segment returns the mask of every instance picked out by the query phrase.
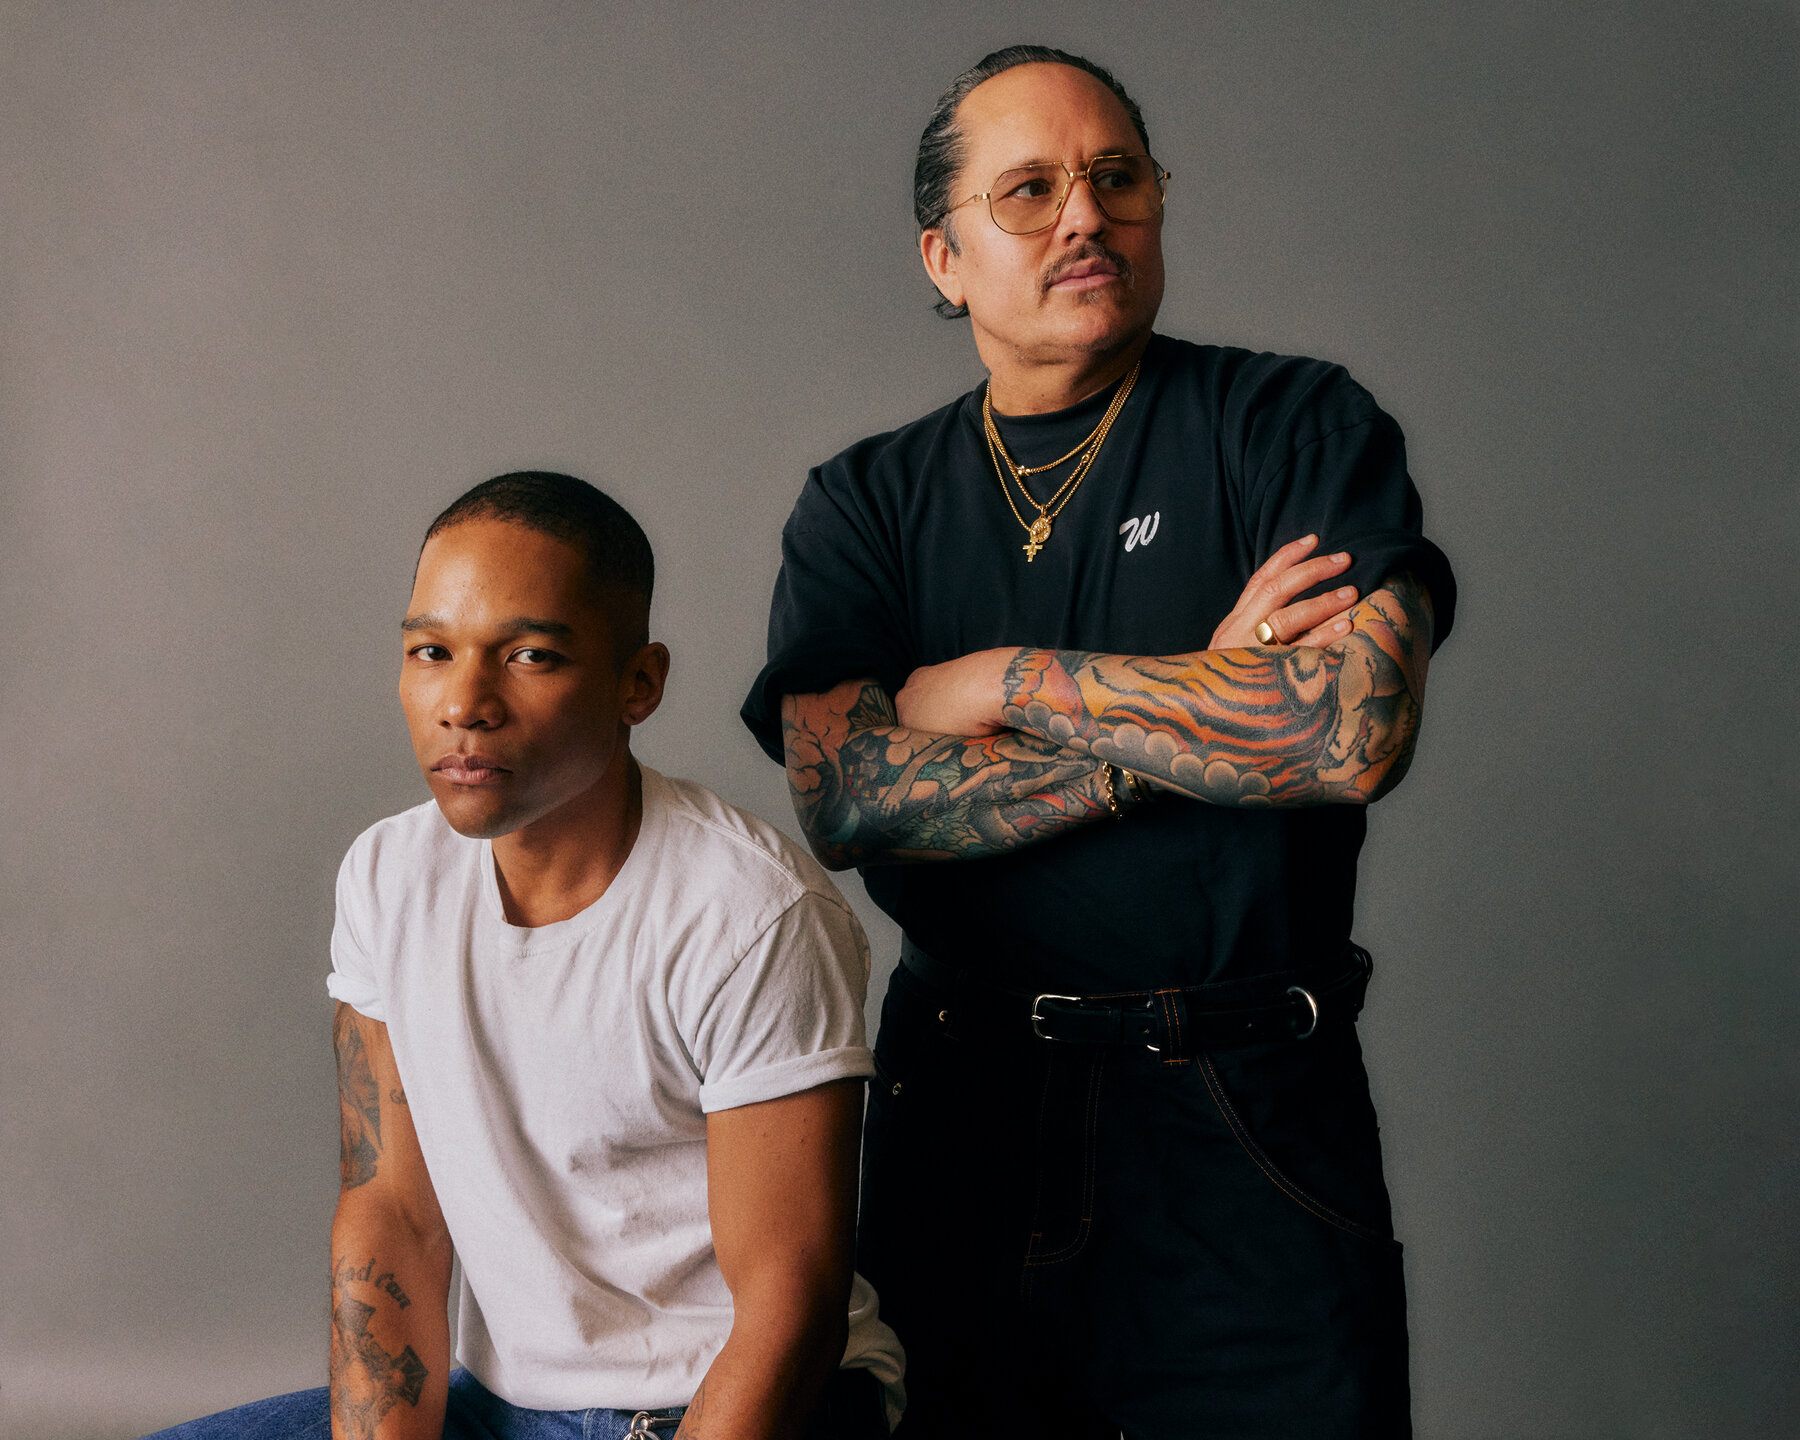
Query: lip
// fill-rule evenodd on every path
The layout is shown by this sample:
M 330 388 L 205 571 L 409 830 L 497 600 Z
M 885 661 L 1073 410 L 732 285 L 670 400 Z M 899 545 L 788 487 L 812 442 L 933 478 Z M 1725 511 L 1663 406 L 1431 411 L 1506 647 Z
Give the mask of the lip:
M 1051 285 L 1051 289 L 1078 290 L 1096 288 L 1119 278 L 1119 268 L 1109 261 L 1097 258 L 1080 261 L 1064 270 Z
M 470 786 L 494 783 L 512 773 L 494 758 L 477 753 L 452 753 L 441 758 L 431 766 L 431 772 L 453 784 Z

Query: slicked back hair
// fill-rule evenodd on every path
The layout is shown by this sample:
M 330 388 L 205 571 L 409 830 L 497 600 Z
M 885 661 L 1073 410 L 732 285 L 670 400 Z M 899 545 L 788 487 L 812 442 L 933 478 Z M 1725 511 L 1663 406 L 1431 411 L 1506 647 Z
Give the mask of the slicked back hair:
M 1103 83 L 1121 102 L 1146 151 L 1150 148 L 1141 109 L 1110 71 L 1087 59 L 1052 47 L 1017 44 L 991 53 L 956 77 L 939 98 L 920 139 L 915 165 L 914 188 L 915 219 L 921 232 L 943 226 L 945 240 L 954 254 L 961 251 L 950 221 L 951 191 L 965 160 L 964 136 L 956 123 L 957 112 L 967 95 L 983 82 L 1020 65 L 1036 63 L 1058 63 L 1081 70 Z M 934 308 L 947 319 L 964 318 L 968 309 L 940 297 Z
M 614 652 L 620 664 L 648 640 L 648 615 L 655 580 L 652 549 L 642 527 L 618 502 L 586 481 L 555 472 L 525 471 L 505 474 L 478 484 L 456 499 L 431 522 L 421 547 L 444 530 L 469 521 L 494 520 L 519 525 L 573 546 L 583 554 L 590 575 L 614 624 Z

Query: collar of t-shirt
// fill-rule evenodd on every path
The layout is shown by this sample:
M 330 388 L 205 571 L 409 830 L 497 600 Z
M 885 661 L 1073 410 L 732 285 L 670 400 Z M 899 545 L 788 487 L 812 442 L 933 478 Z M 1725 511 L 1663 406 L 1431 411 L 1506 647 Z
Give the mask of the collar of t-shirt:
M 647 766 L 641 766 L 643 808 L 638 831 L 627 858 L 606 889 L 596 900 L 570 918 L 536 927 L 517 926 L 507 920 L 499 891 L 491 841 L 481 841 L 481 903 L 495 935 L 506 941 L 518 955 L 553 952 L 573 944 L 598 925 L 605 923 L 626 903 L 634 888 L 643 884 L 654 870 L 666 827 L 667 811 L 666 780 Z
M 1016 464 L 1028 466 L 1047 464 L 1080 443 L 1098 425 L 1122 380 L 1066 408 L 1041 414 L 1008 416 L 994 410 L 994 419 L 1008 453 Z M 1039 500 L 1045 499 L 1067 479 L 1079 462 L 1079 454 L 1042 477 L 1028 477 L 1026 485 Z

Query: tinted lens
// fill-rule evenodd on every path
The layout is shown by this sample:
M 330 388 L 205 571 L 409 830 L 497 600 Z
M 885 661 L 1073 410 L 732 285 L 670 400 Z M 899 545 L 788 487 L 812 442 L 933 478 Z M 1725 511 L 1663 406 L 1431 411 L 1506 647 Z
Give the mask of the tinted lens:
M 1002 174 L 990 189 L 992 217 L 1002 230 L 1015 234 L 1027 234 L 1051 224 L 1058 212 L 1070 179 L 1060 164 L 1021 167 Z M 1156 163 L 1147 155 L 1096 158 L 1087 175 L 1097 202 L 1108 217 L 1119 222 L 1141 222 L 1153 218 L 1162 205 L 1163 189 Z
M 1112 219 L 1125 222 L 1146 221 L 1156 214 L 1162 203 L 1162 187 L 1154 161 L 1147 155 L 1095 159 L 1088 176 L 1096 199 L 1105 213 Z
M 1009 170 L 1001 175 L 990 189 L 992 216 L 1002 230 L 1016 234 L 1028 233 L 1050 224 L 1058 209 L 1069 177 L 1060 165 L 1041 165 Z

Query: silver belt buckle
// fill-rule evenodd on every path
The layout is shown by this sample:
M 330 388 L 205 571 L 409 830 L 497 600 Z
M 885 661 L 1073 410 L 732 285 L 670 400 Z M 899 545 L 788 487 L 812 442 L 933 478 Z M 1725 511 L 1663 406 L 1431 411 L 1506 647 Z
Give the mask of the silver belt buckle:
M 673 1428 L 679 1425 L 681 1417 L 664 1417 L 652 1416 L 648 1411 L 640 1411 L 635 1414 L 626 1433 L 627 1440 L 632 1440 L 632 1437 L 648 1437 L 656 1430 Z
M 1034 999 L 1030 1018 L 1034 1034 L 1039 1038 L 1056 1041 L 1057 1037 L 1046 1033 L 1041 1026 L 1044 1018 L 1040 1012 L 1041 1005 L 1045 1000 L 1060 1001 L 1076 1004 L 1083 1004 L 1083 997 L 1044 993 L 1037 995 Z

